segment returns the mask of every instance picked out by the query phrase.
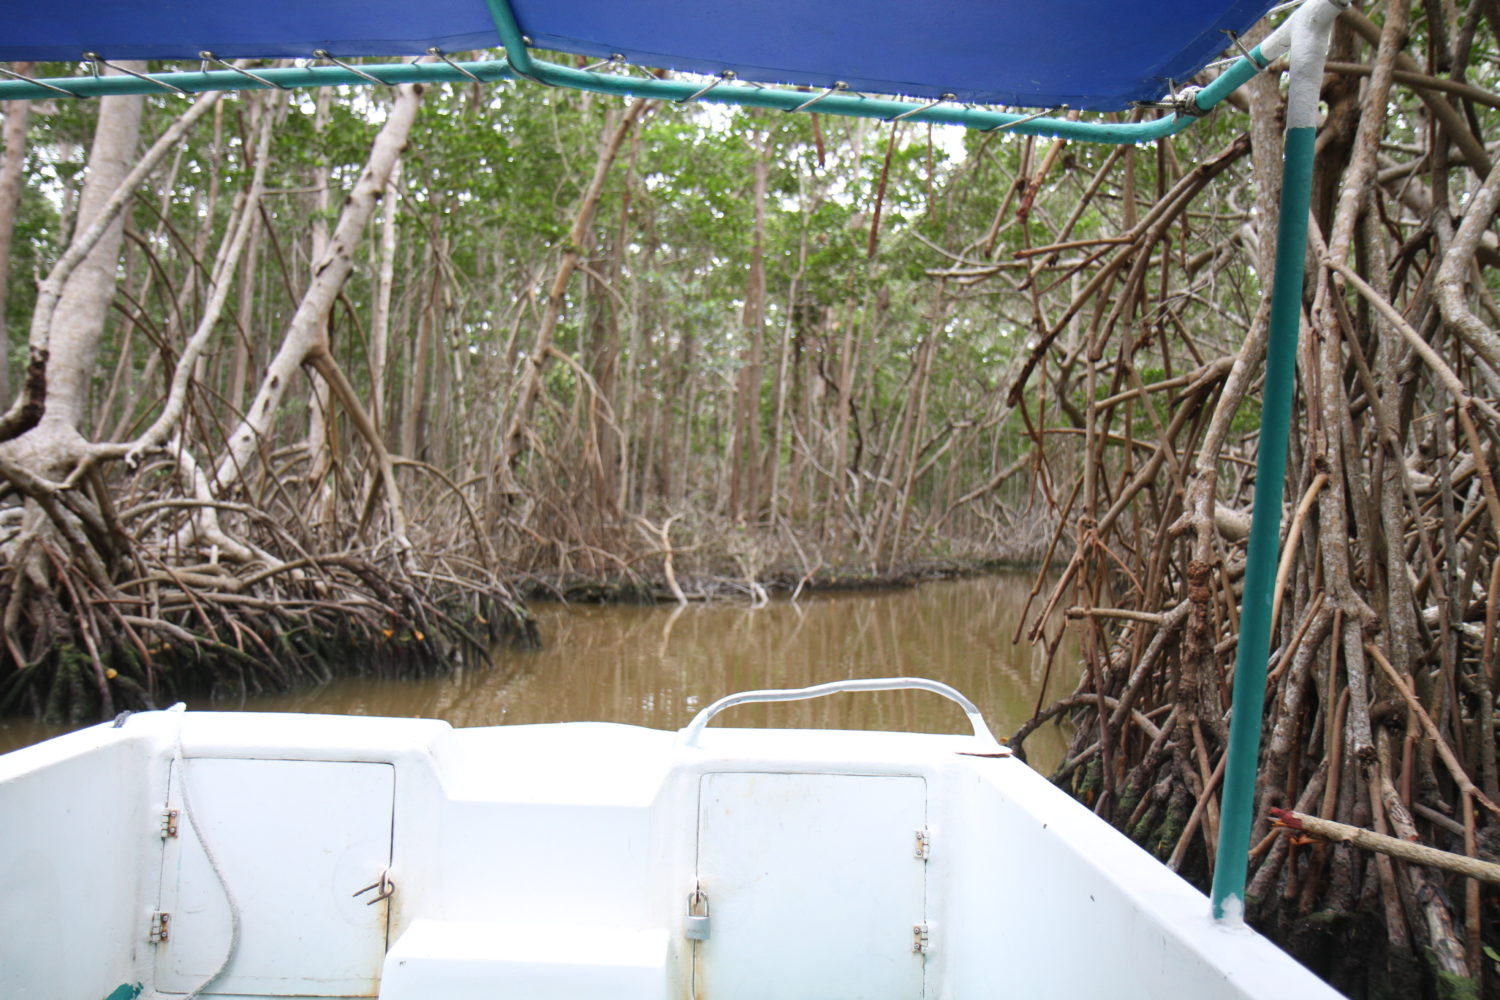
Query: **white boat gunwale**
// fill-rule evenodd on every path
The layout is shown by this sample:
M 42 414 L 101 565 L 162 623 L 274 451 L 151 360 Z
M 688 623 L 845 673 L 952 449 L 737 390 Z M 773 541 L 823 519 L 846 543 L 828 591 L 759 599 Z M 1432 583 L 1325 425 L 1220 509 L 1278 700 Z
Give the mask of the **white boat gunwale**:
M 277 714 L 154 712 L 131 716 L 121 728 L 94 727 L 0 757 L 0 820 L 13 848 L 0 878 L 0 996 L 96 999 L 139 984 L 144 997 L 182 997 L 157 989 L 154 971 L 175 943 L 148 944 L 146 923 L 172 873 L 159 829 L 174 760 L 192 777 L 198 762 L 389 764 L 393 770 L 388 871 L 341 873 L 340 895 L 387 875 L 397 887 L 360 991 L 389 999 L 498 996 L 688 997 L 720 938 L 697 943 L 687 936 L 687 896 L 699 885 L 706 789 L 772 786 L 774 794 L 839 792 L 857 808 L 885 811 L 884 790 L 915 787 L 862 779 L 921 779 L 930 858 L 914 857 L 911 828 L 885 837 L 887 864 L 901 879 L 921 870 L 923 913 L 898 917 L 907 942 L 919 922 L 931 933 L 924 953 L 883 951 L 879 961 L 916 963 L 921 989 L 880 996 L 981 997 L 999 988 L 1024 996 L 1336 997 L 1336 993 L 1258 934 L 1211 920 L 1206 897 L 1013 756 L 971 756 L 985 744 L 971 735 L 809 730 L 702 729 L 694 746 L 680 733 L 603 722 L 455 729 L 441 721 Z M 862 914 L 858 899 L 808 906 L 800 932 L 813 947 Z M 220 843 L 232 878 L 249 887 L 261 861 L 243 845 Z M 209 996 L 313 996 L 317 993 L 218 993 L 267 976 L 231 964 Z M 79 926 L 99 958 L 91 968 L 69 959 L 61 926 Z M 729 934 L 736 901 L 710 885 L 715 927 Z M 817 843 L 818 806 L 803 803 L 796 815 L 813 818 L 788 836 Z M 242 808 L 275 811 L 276 788 L 267 786 Z M 813 868 L 834 871 L 843 860 L 825 845 Z M 719 975 L 704 996 L 738 996 Z M 772 843 L 774 815 L 758 815 L 763 834 Z M 781 955 L 800 939 L 767 937 Z M 246 923 L 244 940 L 273 931 Z M 17 875 L 17 857 L 32 868 L 30 881 Z M 754 969 L 734 972 L 754 989 Z M 188 816 L 182 836 L 197 836 Z

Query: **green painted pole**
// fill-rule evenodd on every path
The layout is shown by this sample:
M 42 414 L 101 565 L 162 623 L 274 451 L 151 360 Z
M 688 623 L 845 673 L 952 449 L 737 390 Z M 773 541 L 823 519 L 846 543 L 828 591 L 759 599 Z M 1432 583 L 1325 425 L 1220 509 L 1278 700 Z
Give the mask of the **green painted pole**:
M 1291 65 L 1287 104 L 1287 119 L 1262 414 L 1251 529 L 1249 537 L 1218 840 L 1211 896 L 1214 919 L 1230 923 L 1242 920 L 1266 688 L 1288 445 L 1292 415 L 1319 100 L 1329 36 L 1334 20 L 1350 0 L 1310 0 L 1293 16 L 1288 43 Z
M 1242 913 L 1264 704 L 1286 464 L 1294 390 L 1296 356 L 1299 337 L 1314 146 L 1315 127 L 1288 129 L 1285 145 L 1261 428 L 1233 691 L 1228 753 L 1222 796 L 1223 803 L 1211 899 L 1215 918 L 1223 919 Z

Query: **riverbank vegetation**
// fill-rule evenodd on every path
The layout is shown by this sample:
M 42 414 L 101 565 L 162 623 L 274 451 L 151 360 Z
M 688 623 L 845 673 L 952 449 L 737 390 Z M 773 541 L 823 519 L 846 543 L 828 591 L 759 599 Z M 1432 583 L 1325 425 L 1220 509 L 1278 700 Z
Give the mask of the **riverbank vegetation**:
M 277 687 L 351 668 L 400 676 L 437 669 L 501 636 L 534 641 L 520 592 L 744 596 L 1020 558 L 1062 567 L 1036 590 L 1021 640 L 1059 649 L 1061 613 L 1088 666 L 1081 689 L 1038 707 L 1037 723 L 1068 712 L 1079 728 L 1058 780 L 1185 875 L 1202 882 L 1211 865 L 1256 438 L 1280 158 L 1281 74 L 1275 68 L 1248 84 L 1231 108 L 1156 146 L 1116 149 L 912 125 L 630 102 L 521 84 L 19 103 L 5 107 L 0 193 L 0 308 L 10 348 L 0 429 L 0 711 L 91 717 L 205 688 Z M 1487 0 L 1374 4 L 1340 18 L 1324 88 L 1304 319 L 1249 915 L 1352 996 L 1468 995 L 1482 981 L 1499 990 L 1495 899 L 1471 880 L 1278 831 L 1268 810 L 1279 807 L 1493 861 L 1500 822 L 1494 718 L 1500 522 L 1500 310 L 1494 296 L 1499 8 Z
M 199 688 L 274 687 L 338 668 L 318 650 L 355 648 L 369 670 L 431 670 L 499 635 L 534 640 L 517 595 L 737 597 L 915 579 L 1039 553 L 1052 515 L 1021 484 L 1026 444 L 997 389 L 1020 331 L 985 293 L 969 303 L 927 274 L 962 207 L 950 157 L 922 131 L 790 116 L 629 104 L 570 92 L 478 87 L 207 96 L 188 103 L 130 98 L 12 108 L 5 165 L 10 226 L 5 311 L 13 353 L 14 404 L 0 427 L 0 478 L 6 483 L 0 709 L 87 718 Z M 1017 154 L 996 135 L 978 155 Z
M 1500 498 L 1496 488 L 1500 344 L 1493 290 L 1500 170 L 1494 167 L 1496 10 L 1492 5 L 1386 4 L 1341 16 L 1324 87 L 1298 377 L 1249 892 L 1250 917 L 1352 996 L 1382 997 L 1496 995 L 1496 887 L 1284 831 L 1273 812 L 1291 810 L 1494 862 L 1500 825 L 1494 711 Z M 1205 882 L 1212 866 L 1256 442 L 1255 393 L 1265 348 L 1267 301 L 1257 275 L 1270 275 L 1279 168 L 1277 80 L 1266 74 L 1246 88 L 1249 125 L 1179 168 L 1180 146 L 1123 152 L 1075 212 L 1121 191 L 1111 240 L 1072 250 L 1089 263 L 1031 293 L 1036 341 L 1009 399 L 1058 414 L 1035 425 L 1078 435 L 1079 460 L 1055 466 L 1062 582 L 1036 602 L 1073 620 L 1088 670 L 1079 690 L 1047 711 L 1070 711 L 1082 723 L 1058 779 L 1177 870 Z

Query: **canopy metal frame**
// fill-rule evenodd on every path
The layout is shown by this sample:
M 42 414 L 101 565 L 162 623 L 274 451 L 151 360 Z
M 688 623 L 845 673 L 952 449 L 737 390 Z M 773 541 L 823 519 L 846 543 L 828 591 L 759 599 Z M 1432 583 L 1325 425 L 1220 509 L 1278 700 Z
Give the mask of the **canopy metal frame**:
M 1166 114 L 1148 121 L 1125 123 L 1068 120 L 930 100 L 917 102 L 863 94 L 836 88 L 810 98 L 807 90 L 770 87 L 718 77 L 709 88 L 694 80 L 631 76 L 610 72 L 611 63 L 579 70 L 533 56 L 509 0 L 485 0 L 505 49 L 504 58 L 458 62 L 439 51 L 429 51 L 430 61 L 316 65 L 310 60 L 336 58 L 339 53 L 309 52 L 309 65 L 247 69 L 214 59 L 225 68 L 110 75 L 96 74 L 30 80 L 17 77 L 0 82 L 0 101 L 45 98 L 64 93 L 81 98 L 137 94 L 161 94 L 166 87 L 188 96 L 209 92 L 381 84 L 496 82 L 519 79 L 560 87 L 618 96 L 683 103 L 689 101 L 794 112 L 813 111 L 840 116 L 954 125 L 975 129 L 1106 144 L 1142 144 L 1179 133 L 1213 110 L 1225 97 L 1289 49 L 1291 18 L 1207 86 L 1167 95 Z
M 936 124 L 1114 145 L 1146 143 L 1172 136 L 1206 115 L 1246 81 L 1284 55 L 1290 55 L 1290 80 L 1276 255 L 1255 490 L 1233 690 L 1230 728 L 1211 901 L 1213 918 L 1231 924 L 1242 919 L 1263 713 L 1302 299 L 1319 92 L 1332 22 L 1351 0 L 1308 0 L 1258 45 L 1235 60 L 1210 85 L 1170 95 L 1162 117 L 1135 123 L 1078 121 L 928 100 L 917 102 L 854 93 L 838 85 L 820 92 L 742 83 L 726 72 L 708 83 L 613 73 L 617 59 L 579 70 L 534 57 L 508 0 L 486 0 L 506 53 L 503 59 L 458 62 L 433 49 L 425 61 L 351 65 L 324 51 L 315 54 L 330 65 L 259 68 L 231 65 L 206 52 L 199 71 L 86 75 L 34 80 L 0 68 L 0 101 L 49 98 L 61 94 L 80 98 L 173 92 L 189 97 L 207 92 L 381 84 L 486 83 L 514 80 L 639 99 L 690 102 Z M 95 71 L 103 58 L 90 53 Z

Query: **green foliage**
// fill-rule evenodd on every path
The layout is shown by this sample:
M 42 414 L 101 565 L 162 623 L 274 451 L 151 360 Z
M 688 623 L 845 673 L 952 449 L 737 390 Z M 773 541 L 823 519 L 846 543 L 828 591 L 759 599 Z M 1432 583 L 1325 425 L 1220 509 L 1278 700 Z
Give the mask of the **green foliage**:
M 35 295 L 37 275 L 46 273 L 58 255 L 58 214 L 55 206 L 37 187 L 23 187 L 12 243 L 5 304 L 5 328 L 12 333 L 10 350 L 15 351 L 24 343 Z M 12 358 L 12 364 L 20 363 L 23 353 Z
M 814 504 L 856 484 L 843 509 L 864 517 L 884 507 L 902 449 L 934 460 L 911 487 L 918 502 L 938 504 L 1030 447 L 1019 420 L 1000 404 L 1038 331 L 1027 294 L 1014 294 L 1016 251 L 1048 242 L 1112 151 L 1066 146 L 1021 219 L 1019 183 L 1049 154 L 1047 139 L 696 105 L 654 105 L 619 150 L 586 233 L 571 231 L 604 141 L 627 107 L 619 99 L 519 84 L 429 87 L 401 160 L 400 182 L 354 247 L 354 270 L 328 320 L 333 350 L 359 393 L 369 393 L 382 215 L 395 212 L 396 232 L 382 407 L 389 444 L 445 467 L 484 471 L 508 418 L 563 253 L 578 251 L 582 268 L 566 286 L 552 346 L 574 363 L 549 360 L 532 429 L 536 446 L 564 466 L 553 481 L 577 483 L 586 429 L 607 411 L 618 422 L 643 507 L 676 501 L 671 481 L 717 484 L 748 403 L 760 440 L 788 476 L 797 465 Z M 314 232 L 331 230 L 389 112 L 390 90 L 351 88 L 229 97 L 186 138 L 133 205 L 119 301 L 100 352 L 95 403 L 114 408 L 101 426 L 138 426 L 157 411 L 179 349 L 207 300 L 201 276 L 214 265 L 249 177 L 255 122 L 265 113 L 275 122 L 261 230 L 245 282 L 237 275 L 204 368 L 208 384 L 192 404 L 201 460 L 210 460 L 289 324 L 311 275 Z M 29 313 L 32 281 L 60 253 L 98 108 L 73 102 L 37 119 L 32 136 L 35 182 L 22 206 L 7 311 L 14 345 Z M 1067 232 L 1083 241 L 1118 232 L 1122 216 L 1119 163 Z M 751 179 L 764 167 L 764 326 L 746 325 L 757 220 Z M 1129 153 L 1142 211 L 1175 168 L 1154 147 Z M 303 442 L 314 413 L 302 385 L 278 409 L 277 440 Z M 146 100 L 145 142 L 182 106 L 166 96 Z M 1012 269 L 980 281 L 937 279 L 937 274 L 989 262 Z M 1208 146 L 1232 135 L 1235 125 L 1216 125 Z M 1170 393 L 1148 397 L 1164 420 Z M 758 374 L 749 369 L 756 338 L 762 347 Z M 339 445 L 359 437 L 342 420 Z M 1254 291 L 1255 276 L 1242 271 L 1234 280 Z M 1081 382 L 1066 389 L 1081 407 Z

